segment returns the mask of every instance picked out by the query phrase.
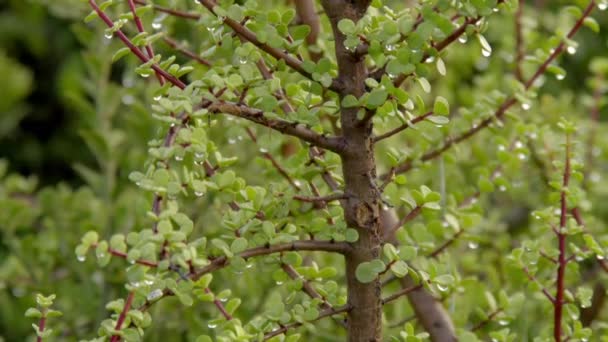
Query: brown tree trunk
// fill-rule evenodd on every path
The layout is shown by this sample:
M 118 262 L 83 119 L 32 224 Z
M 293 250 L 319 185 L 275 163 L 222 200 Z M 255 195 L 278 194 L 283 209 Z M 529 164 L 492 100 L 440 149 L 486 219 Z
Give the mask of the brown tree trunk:
M 382 340 L 382 321 L 381 286 L 378 280 L 367 283 L 358 282 L 355 274 L 358 265 L 378 258 L 381 240 L 379 213 L 380 196 L 375 184 L 376 173 L 372 137 L 372 127 L 371 120 L 362 123 L 357 117 L 358 108 L 342 108 L 340 120 L 346 147 L 341 156 L 345 187 L 344 191 L 348 198 L 342 202 L 348 226 L 358 230 L 359 240 L 353 244 L 353 251 L 346 255 L 346 269 L 349 304 L 352 308 L 348 315 L 348 342 L 369 342 Z M 339 72 L 338 80 L 342 87 L 340 95 L 341 99 L 348 95 L 353 95 L 358 98 L 365 92 L 365 80 L 368 74 L 363 59 L 357 58 L 344 48 L 345 36 L 338 30 L 337 25 L 340 20 L 347 18 L 357 23 L 366 10 L 370 1 L 323 0 L 322 4 L 331 22 L 335 40 L 335 46 Z

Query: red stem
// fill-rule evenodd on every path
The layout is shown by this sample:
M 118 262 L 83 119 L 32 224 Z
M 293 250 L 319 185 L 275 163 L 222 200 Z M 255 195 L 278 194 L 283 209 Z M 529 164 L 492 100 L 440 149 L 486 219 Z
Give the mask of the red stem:
M 128 296 L 126 302 L 122 311 L 120 314 L 116 324 L 115 330 L 118 331 L 120 330 L 126 318 L 126 316 L 131 307 L 134 297 L 134 293 L 135 292 L 131 291 Z M 120 336 L 118 335 L 113 335 L 110 340 L 110 342 L 116 342 L 120 341 Z
M 134 0 L 128 0 L 129 6 L 131 11 L 133 15 L 134 21 L 138 30 L 139 33 L 145 32 L 145 30 L 143 24 L 141 20 L 137 14 L 135 5 Z M 153 58 L 154 56 L 154 52 L 151 45 L 147 44 L 145 47 L 147 53 L 149 58 Z M 165 82 L 163 77 L 157 72 L 156 71 L 156 75 L 158 80 L 161 85 L 162 86 Z
M 562 330 L 562 326 L 561 328 L 565 286 L 564 281 L 567 262 L 566 251 L 566 235 L 563 230 L 566 228 L 567 220 L 567 205 L 566 188 L 568 187 L 570 176 L 570 160 L 569 156 L 570 152 L 570 138 L 567 134 L 566 149 L 566 157 L 563 178 L 563 186 L 560 197 L 561 206 L 560 221 L 560 229 L 557 233 L 559 248 L 557 279 L 555 301 L 553 302 L 554 308 L 554 338 L 556 342 L 561 341 Z
M 41 333 L 44 331 L 46 323 L 46 317 L 44 316 L 42 316 L 39 321 L 39 332 Z M 42 337 L 40 336 L 37 337 L 37 342 L 42 342 Z
M 143 54 L 143 52 L 134 45 L 131 41 L 121 30 L 118 30 L 113 33 L 130 49 L 130 51 L 144 63 L 148 62 L 149 58 Z M 174 85 L 181 89 L 185 89 L 186 85 L 180 80 L 172 75 L 168 73 L 157 65 L 152 63 L 151 67 L 152 69 Z M 114 23 L 98 6 L 94 0 L 89 0 L 89 4 L 98 15 L 106 24 L 110 28 L 114 27 Z

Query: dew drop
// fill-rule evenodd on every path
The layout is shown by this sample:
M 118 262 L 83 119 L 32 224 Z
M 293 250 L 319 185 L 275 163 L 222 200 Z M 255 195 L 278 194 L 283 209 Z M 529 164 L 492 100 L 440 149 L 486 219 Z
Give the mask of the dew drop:
M 608 10 L 608 3 L 603 2 L 598 4 L 598 9 L 602 11 L 606 10 L 607 8 Z
M 156 96 L 154 96 L 153 99 L 154 101 L 158 101 L 163 97 L 160 95 Z
M 99 253 L 99 254 L 96 256 L 100 259 L 105 257 L 105 253 Z
M 80 262 L 84 262 L 86 260 L 86 256 L 82 255 L 78 255 L 77 258 L 78 261 Z
M 235 144 L 236 141 L 234 139 L 230 138 L 228 141 L 229 144 Z
M 161 297 L 162 297 L 163 293 L 163 291 L 159 289 L 156 289 L 152 291 L 146 297 L 148 301 L 152 301 Z
M 225 16 L 218 16 L 217 18 L 220 22 L 224 22 L 226 18 Z
M 253 267 L 253 263 L 247 263 L 245 267 L 247 269 L 251 269 Z
M 525 154 L 521 153 L 519 153 L 518 156 L 519 159 L 522 160 L 526 160 L 526 158 L 527 158 Z
M 198 152 L 196 153 L 195 154 L 195 158 L 200 159 L 204 158 L 205 154 L 204 156 L 204 153 L 200 153 Z
M 283 281 L 276 281 L 276 285 L 280 285 L 279 286 L 283 284 Z
M 141 71 L 140 76 L 144 78 L 148 78 L 151 74 L 152 73 L 146 72 L 142 72 Z
M 498 323 L 499 325 L 504 326 L 508 325 L 510 323 L 506 320 L 499 320 Z
M 523 147 L 523 143 L 520 141 L 516 141 L 515 144 L 514 143 L 516 149 L 521 149 Z
M 577 50 L 574 46 L 570 46 L 567 48 L 567 52 L 572 55 L 576 53 L 577 51 Z
M 598 255 L 596 256 L 597 260 L 600 260 L 601 261 L 605 259 L 606 258 L 602 255 Z
M 534 215 L 534 217 L 536 220 L 540 220 L 542 218 L 538 215 Z
M 465 35 L 463 35 L 459 37 L 458 40 L 459 42 L 463 44 L 467 42 L 467 36 Z
M 106 32 L 104 35 L 105 38 L 107 39 L 111 39 L 113 37 L 113 33 L 110 32 Z
M 532 107 L 531 106 L 529 103 L 522 103 L 521 106 L 522 109 L 527 111 L 528 110 Z
M 504 192 L 507 190 L 506 186 L 502 185 L 499 187 L 499 191 Z
M 386 50 L 390 52 L 390 51 L 394 51 L 395 50 L 395 46 L 391 44 L 387 45 L 386 46 Z
M 577 262 L 580 262 L 584 260 L 585 259 L 581 256 L 576 256 L 575 259 Z
M 136 262 L 136 260 L 134 259 L 132 259 L 127 261 L 131 264 L 135 264 Z
M 204 193 L 203 192 L 199 192 L 198 191 L 194 192 L 194 193 L 196 197 L 200 197 L 203 196 Z
M 156 30 L 160 30 L 162 27 L 162 23 L 160 22 L 154 21 L 151 26 L 152 26 L 152 28 Z
M 499 10 L 500 9 L 496 7 L 492 9 L 494 13 L 495 12 L 498 12 Z
M 474 250 L 478 248 L 479 246 L 479 244 L 475 242 L 471 241 L 468 244 L 468 248 Z
M 226 297 L 222 298 L 220 298 L 221 303 L 222 302 L 224 302 L 228 301 L 228 298 Z
M 499 145 L 498 148 L 499 151 L 505 151 L 505 149 L 506 149 L 504 145 Z
M 149 286 L 154 284 L 155 283 L 151 280 L 144 280 L 144 284 Z
M 212 322 L 209 322 L 208 324 L 208 328 L 213 329 L 217 327 L 217 324 Z
M 268 150 L 264 148 L 260 148 L 259 151 L 259 152 L 264 154 L 268 153 Z
M 294 183 L 296 186 L 301 186 L 301 182 L 299 180 L 295 180 Z
M 183 160 L 183 156 L 177 155 L 175 157 L 176 162 L 177 161 L 181 161 Z
M 443 285 L 439 284 L 436 284 L 438 290 L 442 292 L 444 292 L 448 290 L 448 286 Z
M 561 73 L 559 74 L 557 74 L 556 77 L 557 80 L 561 80 L 565 79 L 565 74 Z
M 239 63 L 242 64 L 247 64 L 248 60 L 246 57 L 240 57 L 239 59 Z
M 483 56 L 486 57 L 490 57 L 492 52 L 490 50 L 482 49 L 481 51 Z

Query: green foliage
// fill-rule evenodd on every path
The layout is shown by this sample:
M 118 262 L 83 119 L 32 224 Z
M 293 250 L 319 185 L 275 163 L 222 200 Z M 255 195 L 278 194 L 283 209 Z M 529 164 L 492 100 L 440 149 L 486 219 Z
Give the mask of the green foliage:
M 99 2 L 99 12 L 80 1 L 37 1 L 33 5 L 10 4 L 11 11 L 44 27 L 46 17 L 81 47 L 65 52 L 65 61 L 58 68 L 54 96 L 75 117 L 60 135 L 73 176 L 54 186 L 44 173 L 29 176 L 14 165 L 18 157 L 0 163 L 0 340 L 24 340 L 34 336 L 22 313 L 33 319 L 51 318 L 52 330 L 34 324 L 35 336 L 63 335 L 75 340 L 344 341 L 347 331 L 341 321 L 351 308 L 351 282 L 380 287 L 385 340 L 427 341 L 433 333 L 403 319 L 418 312 L 400 296 L 420 290 L 442 300 L 460 341 L 552 340 L 554 329 L 553 315 L 547 313 L 562 308 L 561 334 L 574 340 L 600 339 L 608 329 L 605 310 L 593 313 L 595 296 L 605 296 L 607 235 L 604 223 L 608 220 L 606 168 L 608 140 L 601 134 L 604 125 L 608 63 L 596 49 L 605 51 L 605 13 L 583 11 L 589 3 L 560 1 L 538 9 L 526 3 L 519 13 L 517 1 L 422 1 L 405 6 L 403 1 L 373 0 L 360 19 L 342 18 L 335 25 L 341 41 L 335 39 L 330 20 L 322 13 L 316 42 L 306 39 L 313 32 L 303 17 L 283 1 L 157 1 L 132 12 L 126 0 Z M 0 40 L 0 69 L 8 87 L 0 100 L 0 139 L 17 130 L 29 116 L 28 95 L 42 84 L 20 55 L 11 55 L 8 40 Z M 369 177 L 381 212 L 396 212 L 399 224 L 385 224 L 378 244 L 351 268 L 348 262 L 371 233 L 358 226 L 368 212 L 362 204 L 351 221 L 348 205 L 364 201 L 345 190 L 355 177 Z M 353 142 L 345 140 L 364 130 L 344 131 L 349 111 L 356 120 L 371 120 L 374 175 L 353 175 L 343 163 Z M 369 71 L 352 92 L 338 61 L 342 49 Z M 24 33 L 22 39 L 33 52 L 48 49 L 47 43 Z M 32 293 L 53 292 L 55 295 L 37 298 L 37 307 L 32 307 Z M 56 146 L 27 151 L 36 159 Z M 178 15 L 168 15 L 161 8 L 174 8 Z M 119 41 L 122 32 L 132 46 Z M 136 16 L 145 26 L 139 31 Z

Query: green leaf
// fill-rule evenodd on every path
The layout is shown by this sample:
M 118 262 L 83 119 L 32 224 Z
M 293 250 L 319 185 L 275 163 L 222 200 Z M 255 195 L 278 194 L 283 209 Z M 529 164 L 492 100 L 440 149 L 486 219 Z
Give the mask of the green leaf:
M 409 270 L 407 265 L 404 261 L 400 260 L 398 260 L 398 261 L 392 264 L 390 268 L 392 273 L 396 276 L 401 278 L 408 274 L 408 270 Z
M 420 78 L 417 78 L 417 82 L 419 83 L 425 93 L 430 93 L 431 89 L 431 86 L 429 82 L 426 78 L 422 77 L 418 77 Z
M 347 95 L 342 99 L 341 106 L 344 108 L 350 108 L 359 106 L 359 101 L 355 96 L 351 95 Z
M 354 34 L 356 31 L 356 26 L 354 22 L 352 20 L 348 19 L 343 19 L 338 22 L 338 29 L 343 33 L 347 35 Z
M 439 96 L 435 99 L 434 108 L 434 114 L 447 116 L 447 114 L 448 116 L 450 111 L 449 109 L 449 105 L 448 101 L 444 98 L 440 96 Z
M 345 239 L 346 241 L 351 243 L 355 242 L 359 239 L 359 235 L 356 229 L 348 228 L 345 233 Z
M 388 95 L 388 93 L 385 89 L 381 88 L 377 88 L 372 91 L 367 98 L 366 108 L 370 109 L 374 109 L 378 107 L 384 103 L 387 99 Z
M 248 240 L 242 237 L 240 237 L 235 239 L 232 243 L 230 247 L 231 251 L 235 254 L 237 254 L 243 251 L 247 248 L 248 244 Z
M 30 318 L 40 318 L 42 317 L 42 313 L 38 309 L 34 308 L 28 308 L 25 313 L 25 317 Z

